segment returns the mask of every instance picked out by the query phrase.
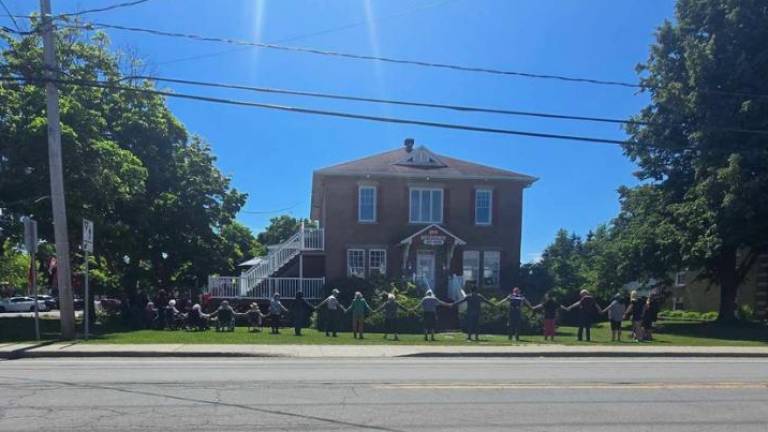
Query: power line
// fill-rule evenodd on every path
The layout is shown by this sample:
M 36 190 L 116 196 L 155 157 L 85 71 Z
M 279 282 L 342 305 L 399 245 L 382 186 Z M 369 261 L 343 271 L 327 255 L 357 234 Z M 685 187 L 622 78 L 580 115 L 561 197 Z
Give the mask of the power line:
M 530 131 L 525 131 L 458 124 L 368 115 L 306 108 L 282 105 L 243 101 L 205 96 L 172 92 L 143 88 L 122 86 L 96 81 L 64 79 L 22 78 L 0 78 L 0 81 L 25 81 L 35 83 L 50 81 L 61 84 L 65 84 L 101 88 L 111 90 L 119 90 L 158 95 L 169 97 L 223 104 L 275 110 L 298 113 L 369 121 L 386 123 L 403 124 L 446 129 L 530 137 L 619 145 L 642 145 L 631 141 L 573 135 L 558 134 Z
M 273 43 L 285 43 L 337 32 L 376 22 L 381 22 L 395 18 L 409 15 L 413 13 L 440 6 L 457 0 L 442 0 L 437 2 L 387 15 L 379 18 L 359 21 L 336 27 L 309 33 L 305 33 L 281 38 Z M 214 57 L 230 53 L 244 51 L 255 47 L 239 47 L 241 48 L 228 49 L 210 53 L 173 59 L 165 61 L 152 63 L 153 66 L 159 66 L 169 64 Z
M 285 208 L 265 211 L 256 211 L 240 210 L 239 213 L 254 215 L 265 215 L 281 213 L 292 210 L 300 205 L 300 202 Z
M 135 1 L 130 1 L 116 4 L 99 8 L 89 9 L 81 11 L 76 12 L 59 14 L 54 17 L 56 18 L 79 16 L 92 13 L 104 12 L 113 10 L 121 8 L 129 7 L 137 5 L 147 2 L 151 0 L 133 0 Z
M 542 74 L 454 64 L 441 63 L 357 54 L 300 47 L 216 37 L 185 33 L 163 31 L 159 30 L 94 22 L 85 22 L 80 25 L 66 25 L 62 27 L 92 30 L 99 28 L 120 30 L 150 34 L 158 36 L 184 38 L 199 41 L 224 43 L 278 50 L 360 60 L 365 60 L 451 70 L 538 79 L 556 80 L 565 82 L 611 86 L 648 90 L 659 90 L 664 88 L 639 83 L 550 74 Z M 697 89 L 698 92 L 732 96 L 768 98 L 768 94 L 706 89 Z
M 22 32 L 22 31 L 16 19 L 11 12 L 5 3 L 4 0 L 0 0 L 0 5 L 8 15 L 6 15 L 10 18 L 18 32 Z
M 567 82 L 633 88 L 645 90 L 661 90 L 665 88 L 645 84 L 623 81 L 607 80 L 591 78 L 549 74 L 540 74 L 491 68 L 469 66 L 441 63 L 348 53 L 293 46 L 287 46 L 271 43 L 265 43 L 199 35 L 195 34 L 162 31 L 158 30 L 95 22 L 84 22 L 77 25 L 61 25 L 60 28 L 69 28 L 86 30 L 105 29 L 112 29 L 151 34 L 158 36 L 184 38 L 197 41 L 227 43 L 236 45 L 305 53 L 343 58 L 374 61 L 462 71 L 539 79 L 557 80 Z M 717 89 L 696 89 L 697 92 L 730 96 L 768 98 L 768 94 L 760 93 L 721 90 Z M 15 16 L 31 19 L 31 16 Z
M 385 99 L 334 94 L 284 89 L 209 82 L 152 76 L 135 75 L 122 77 L 121 81 L 136 79 L 209 87 L 243 90 L 265 93 L 281 94 L 350 101 L 366 102 L 407 106 L 444 109 L 465 112 L 474 112 L 507 115 L 526 116 L 559 119 L 576 120 L 622 124 L 646 124 L 645 122 L 608 118 L 566 115 L 538 112 L 533 112 L 469 106 Z
M 242 90 L 265 93 L 281 94 L 340 100 L 386 104 L 427 108 L 443 109 L 464 112 L 472 112 L 519 116 L 594 122 L 634 125 L 662 125 L 658 123 L 610 118 L 572 115 L 491 108 L 422 102 L 363 97 L 294 90 L 219 83 L 163 77 L 138 75 L 122 77 L 121 81 L 136 79 L 209 87 Z M 732 132 L 763 134 L 768 135 L 768 130 L 759 130 L 736 128 L 713 128 L 712 130 L 718 130 Z
M 630 88 L 645 88 L 642 84 L 634 83 L 559 75 L 538 74 L 516 71 L 441 63 L 357 54 L 323 50 L 311 48 L 279 45 L 272 43 L 255 42 L 185 33 L 163 31 L 159 30 L 94 22 L 85 22 L 78 25 L 65 25 L 61 27 L 91 30 L 102 28 L 144 33 L 158 36 L 182 38 L 199 41 L 225 43 L 244 46 L 249 46 L 293 52 L 299 52 L 319 55 L 362 60 L 369 60 L 382 62 L 471 72 L 531 78 L 546 79 L 602 85 L 609 85 Z

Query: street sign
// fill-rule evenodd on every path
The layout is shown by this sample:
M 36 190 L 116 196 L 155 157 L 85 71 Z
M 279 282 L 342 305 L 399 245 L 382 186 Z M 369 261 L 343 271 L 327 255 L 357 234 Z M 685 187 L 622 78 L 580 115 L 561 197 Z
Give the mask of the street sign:
M 33 254 L 37 253 L 38 247 L 38 243 L 37 222 L 29 217 L 24 217 L 23 221 L 24 223 L 24 234 L 25 248 L 28 253 Z
M 83 218 L 83 238 L 82 242 L 83 250 L 92 254 L 93 250 L 93 222 L 89 220 Z

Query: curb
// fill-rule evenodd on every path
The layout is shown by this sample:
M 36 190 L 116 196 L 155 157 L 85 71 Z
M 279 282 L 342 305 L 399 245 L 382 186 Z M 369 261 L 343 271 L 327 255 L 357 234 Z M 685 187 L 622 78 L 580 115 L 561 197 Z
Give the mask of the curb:
M 51 358 L 274 358 L 278 359 L 297 358 L 475 358 L 768 358 L 768 352 L 684 352 L 664 351 L 634 352 L 623 351 L 609 352 L 538 351 L 518 352 L 483 351 L 473 352 L 421 352 L 391 355 L 353 356 L 305 356 L 274 353 L 179 351 L 160 352 L 156 351 L 37 351 L 26 349 L 0 352 L 0 359 L 9 360 Z
M 262 354 L 256 353 L 231 353 L 209 352 L 164 352 L 142 351 L 114 351 L 94 352 L 90 351 L 40 352 L 20 350 L 18 351 L 0 352 L 0 359 L 9 360 L 40 358 L 153 358 L 205 358 L 288 358 L 289 356 L 267 353 Z

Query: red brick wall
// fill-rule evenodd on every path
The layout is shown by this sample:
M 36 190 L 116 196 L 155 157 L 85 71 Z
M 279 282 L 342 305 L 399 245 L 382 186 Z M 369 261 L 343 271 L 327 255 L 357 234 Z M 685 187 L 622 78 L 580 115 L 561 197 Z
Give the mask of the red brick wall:
M 351 247 L 368 248 L 387 248 L 387 271 L 390 276 L 400 276 L 402 266 L 402 249 L 398 242 L 427 225 L 409 223 L 409 187 L 436 187 L 444 189 L 443 227 L 467 242 L 466 248 L 480 250 L 501 250 L 501 287 L 508 288 L 519 265 L 520 256 L 522 203 L 523 183 L 506 180 L 441 180 L 411 179 L 395 177 L 371 178 L 348 176 L 322 177 L 324 198 L 321 225 L 325 228 L 326 244 L 326 278 L 330 280 L 346 276 L 346 250 Z M 357 215 L 358 187 L 363 184 L 377 186 L 377 223 L 359 223 Z M 493 189 L 493 218 L 491 226 L 476 226 L 474 220 L 474 190 L 481 187 Z M 461 256 L 461 249 L 456 249 L 456 255 Z M 461 267 L 454 262 L 453 268 Z

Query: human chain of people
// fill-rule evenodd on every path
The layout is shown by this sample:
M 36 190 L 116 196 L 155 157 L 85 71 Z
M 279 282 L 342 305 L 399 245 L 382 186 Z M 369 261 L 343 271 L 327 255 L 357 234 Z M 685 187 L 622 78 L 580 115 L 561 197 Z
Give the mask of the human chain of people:
M 146 304 L 145 319 L 149 327 L 164 329 L 206 330 L 213 324 L 217 331 L 234 331 L 236 320 L 241 317 L 247 319 L 249 331 L 259 331 L 268 322 L 272 334 L 279 334 L 286 314 L 290 313 L 295 336 L 301 336 L 303 328 L 309 326 L 311 315 L 324 309 L 325 315 L 320 329 L 328 337 L 337 337 L 341 329 L 344 315 L 351 314 L 353 338 L 364 339 L 366 318 L 382 312 L 384 316 L 384 339 L 399 340 L 399 321 L 403 314 L 421 314 L 424 341 L 435 341 L 438 319 L 438 308 L 456 308 L 465 304 L 464 323 L 467 340 L 479 341 L 482 305 L 495 308 L 507 305 L 507 333 L 509 341 L 519 341 L 524 322 L 523 309 L 527 308 L 541 315 L 542 332 L 545 341 L 555 341 L 558 315 L 562 311 L 577 311 L 578 325 L 577 340 L 591 341 L 591 329 L 598 314 L 606 315 L 610 324 L 612 341 L 621 341 L 623 321 L 630 318 L 632 322 L 632 336 L 635 341 L 646 341 L 652 338 L 653 323 L 656 319 L 657 307 L 652 298 L 640 297 L 636 291 L 631 292 L 627 306 L 623 295 L 617 293 L 605 308 L 601 307 L 588 290 L 582 290 L 577 301 L 567 306 L 562 304 L 550 293 L 546 293 L 539 304 L 533 305 L 522 293 L 520 288 L 514 287 L 510 294 L 497 301 L 491 301 L 480 293 L 475 287 L 470 287 L 465 297 L 455 302 L 447 302 L 440 299 L 429 289 L 415 307 L 409 308 L 398 301 L 395 293 L 387 293 L 387 299 L 378 307 L 373 309 L 360 291 L 355 292 L 353 299 L 347 307 L 341 303 L 339 289 L 333 289 L 329 296 L 315 306 L 305 299 L 302 292 L 298 292 L 288 308 L 284 305 L 279 293 L 273 294 L 265 314 L 256 302 L 251 303 L 247 312 L 237 312 L 227 300 L 222 301 L 214 311 L 208 314 L 204 313 L 200 304 L 194 304 L 188 312 L 182 313 L 176 307 L 176 300 L 169 299 L 166 306 L 159 307 L 152 302 Z

